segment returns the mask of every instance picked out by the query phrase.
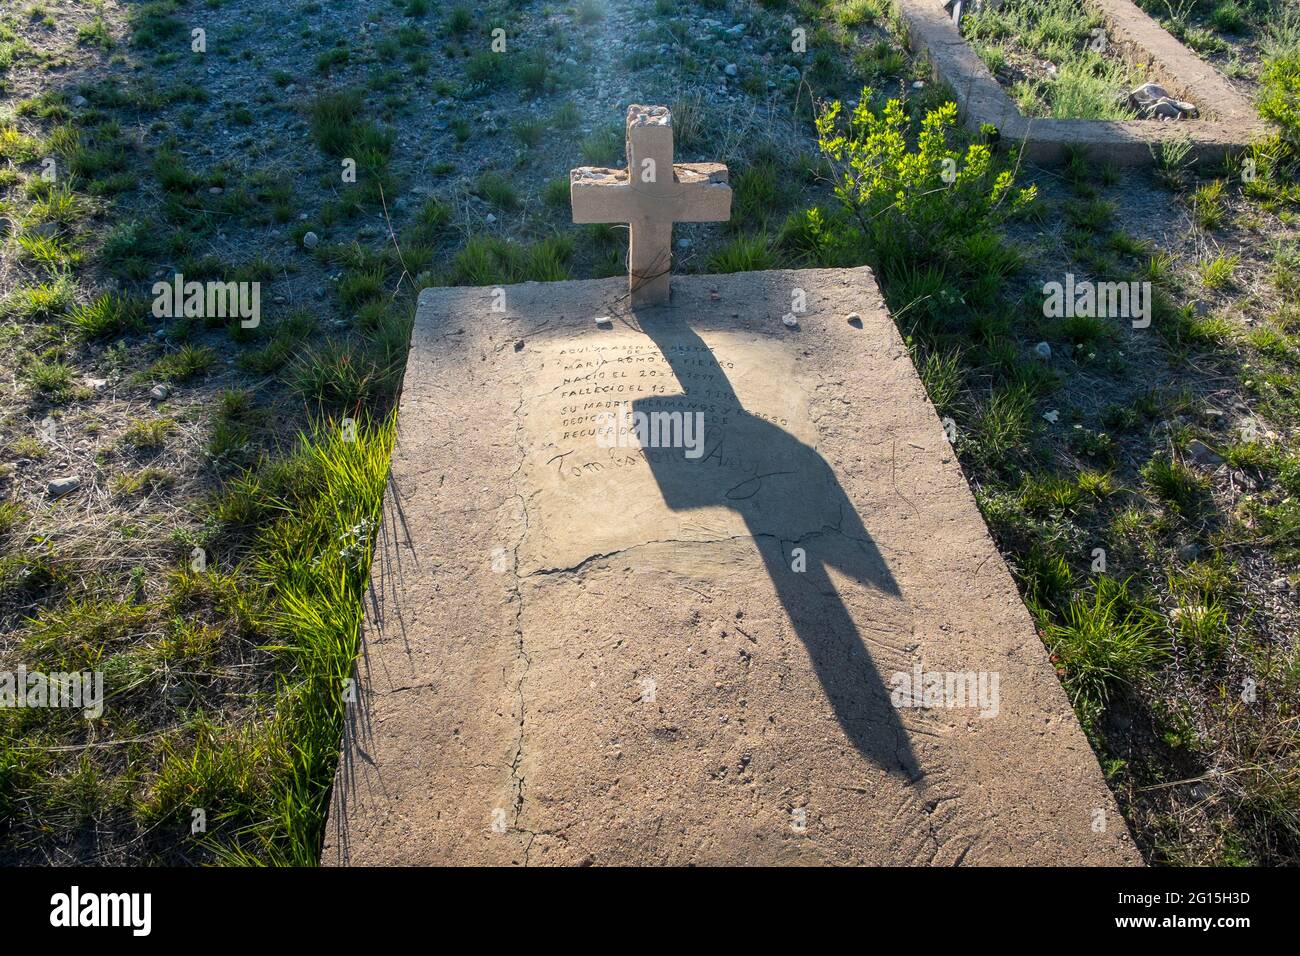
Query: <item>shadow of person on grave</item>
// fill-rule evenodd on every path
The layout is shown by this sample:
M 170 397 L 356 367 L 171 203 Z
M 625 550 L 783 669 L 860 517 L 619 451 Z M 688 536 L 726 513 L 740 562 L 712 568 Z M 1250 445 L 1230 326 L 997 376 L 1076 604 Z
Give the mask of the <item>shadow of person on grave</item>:
M 725 420 L 705 421 L 702 453 L 691 459 L 686 448 L 642 449 L 667 505 L 674 510 L 714 507 L 731 507 L 741 515 L 760 552 L 779 599 L 809 655 L 815 673 L 848 740 L 865 757 L 889 773 L 900 772 L 910 783 L 920 780 L 921 770 L 897 711 L 854 620 L 828 572 L 832 567 L 859 585 L 880 592 L 885 603 L 904 607 L 900 589 L 829 464 L 818 452 L 775 424 L 744 410 L 716 356 L 688 324 L 665 309 L 638 311 L 639 327 L 656 344 L 684 395 L 665 394 L 632 402 L 632 413 L 688 409 L 696 402 L 725 410 Z M 793 548 L 804 548 L 807 569 L 795 572 Z

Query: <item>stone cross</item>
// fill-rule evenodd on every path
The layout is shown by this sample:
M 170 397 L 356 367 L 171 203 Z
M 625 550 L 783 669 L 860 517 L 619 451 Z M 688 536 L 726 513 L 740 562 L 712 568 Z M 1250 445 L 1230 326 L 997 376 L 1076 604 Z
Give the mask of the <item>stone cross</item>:
M 668 304 L 669 296 L 673 222 L 725 221 L 730 218 L 731 198 L 727 166 L 715 163 L 673 164 L 673 123 L 668 107 L 632 105 L 628 108 L 626 123 L 627 170 L 582 166 L 571 171 L 571 197 L 574 223 L 628 223 L 630 228 L 629 267 L 629 289 L 633 308 Z

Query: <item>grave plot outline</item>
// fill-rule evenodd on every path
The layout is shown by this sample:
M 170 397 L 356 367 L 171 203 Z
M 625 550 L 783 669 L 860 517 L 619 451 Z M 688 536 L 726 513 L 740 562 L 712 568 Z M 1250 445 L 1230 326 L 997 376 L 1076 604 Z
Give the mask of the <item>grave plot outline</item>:
M 1043 165 L 1063 163 L 1073 151 L 1092 159 L 1126 167 L 1156 163 L 1163 144 L 1189 143 L 1191 162 L 1219 162 L 1243 149 L 1271 128 L 1214 67 L 1196 56 L 1130 0 L 1082 0 L 1103 14 L 1108 44 L 1118 48 L 1127 60 L 1144 64 L 1156 82 L 1167 88 L 1173 97 L 1193 102 L 1205 118 L 1179 121 L 1066 119 L 1025 117 L 945 11 L 940 0 L 894 0 L 908 27 L 909 44 L 914 51 L 928 56 L 934 77 L 950 85 L 966 125 L 975 132 L 987 123 L 997 128 L 1002 141 L 1017 149 L 1023 144 L 1023 159 Z
M 1140 862 L 1121 821 L 1100 835 L 1088 825 L 1093 808 L 1122 821 L 1019 595 L 987 531 L 868 268 L 680 277 L 668 310 L 629 309 L 624 278 L 506 286 L 507 313 L 493 321 L 491 288 L 429 289 L 422 292 L 396 445 L 386 522 L 397 522 L 376 552 L 355 703 L 349 707 L 322 863 L 783 863 Z M 687 495 L 680 486 L 685 452 L 570 482 L 552 463 L 557 451 L 605 456 L 592 434 L 562 435 L 587 421 L 557 418 L 608 407 L 607 396 L 648 411 L 685 388 L 741 442 L 706 488 Z M 898 704 L 880 686 L 917 667 L 941 673 L 988 670 L 1003 675 L 1000 722 L 966 711 Z M 628 342 L 652 356 L 665 390 L 566 394 L 602 352 L 590 350 L 571 368 L 565 349 L 604 337 L 616 371 Z M 753 754 L 756 776 L 723 783 L 714 773 L 742 749 Z M 879 430 L 861 436 L 841 413 L 843 399 L 862 414 L 884 402 Z M 809 289 L 809 311 L 793 329 L 779 320 L 793 285 Z M 771 475 L 806 455 L 798 487 Z M 808 807 L 809 829 L 792 832 L 791 806 Z M 646 704 L 641 677 L 656 678 L 662 702 Z M 808 549 L 806 571 L 790 568 L 793 546 Z M 871 337 L 845 315 L 862 309 Z M 705 458 L 721 438 L 705 433 Z M 489 383 L 501 400 L 481 401 Z

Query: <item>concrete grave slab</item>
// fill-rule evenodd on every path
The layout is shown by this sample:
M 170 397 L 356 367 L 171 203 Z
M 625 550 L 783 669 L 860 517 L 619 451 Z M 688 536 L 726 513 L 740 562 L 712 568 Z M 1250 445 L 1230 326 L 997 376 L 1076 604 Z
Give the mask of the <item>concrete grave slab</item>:
M 1014 584 L 979 515 L 962 473 L 867 268 L 675 277 L 670 307 L 629 312 L 625 278 L 507 286 L 502 314 L 493 289 L 427 289 L 421 295 L 401 406 L 385 545 L 376 558 L 359 693 L 345 741 L 323 862 L 362 864 L 1131 864 L 1141 862 Z M 638 448 L 621 425 L 606 431 L 607 413 L 700 413 L 704 432 L 645 433 Z M 922 674 L 984 674 L 985 698 L 921 700 L 898 692 Z M 782 324 L 800 290 L 807 303 L 794 328 Z
M 1104 16 L 1107 39 L 1128 61 L 1144 65 L 1155 80 L 1177 98 L 1195 103 L 1203 118 L 1164 123 L 1153 119 L 1125 121 L 1032 118 L 1023 115 L 944 10 L 941 0 L 895 0 L 908 28 L 909 43 L 915 51 L 927 53 L 935 77 L 951 85 L 967 126 L 976 131 L 985 123 L 997 127 L 1004 142 L 1024 145 L 1024 157 L 1031 162 L 1048 164 L 1063 162 L 1072 148 L 1091 158 L 1123 166 L 1152 164 L 1162 142 L 1189 141 L 1191 160 L 1215 162 L 1244 147 L 1270 129 L 1251 104 L 1205 61 L 1201 60 L 1130 0 L 1085 0 Z

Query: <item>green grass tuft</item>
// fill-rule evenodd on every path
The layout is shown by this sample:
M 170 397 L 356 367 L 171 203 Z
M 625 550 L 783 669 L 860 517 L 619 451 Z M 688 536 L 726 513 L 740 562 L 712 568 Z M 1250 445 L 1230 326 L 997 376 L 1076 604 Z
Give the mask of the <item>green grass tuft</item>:
M 767 234 L 761 232 L 750 235 L 739 236 L 715 251 L 711 256 L 708 263 L 709 271 L 719 273 L 729 273 L 764 270 L 776 268 L 777 260 L 773 245 Z
M 186 344 L 176 351 L 164 356 L 152 364 L 150 371 L 153 377 L 160 381 L 178 383 L 188 381 L 206 372 L 216 361 L 216 355 L 213 349 Z
M 87 304 L 73 309 L 66 318 L 77 338 L 86 341 L 104 340 L 118 336 L 130 331 L 138 331 L 142 325 L 140 318 L 140 304 L 126 297 L 111 293 L 107 293 Z
M 1092 593 L 1072 596 L 1060 622 L 1044 627 L 1043 636 L 1072 701 L 1085 717 L 1098 715 L 1116 688 L 1131 685 L 1140 680 L 1167 656 L 1168 650 L 1160 638 L 1157 615 L 1132 599 L 1127 584 L 1103 575 L 1097 578 Z

